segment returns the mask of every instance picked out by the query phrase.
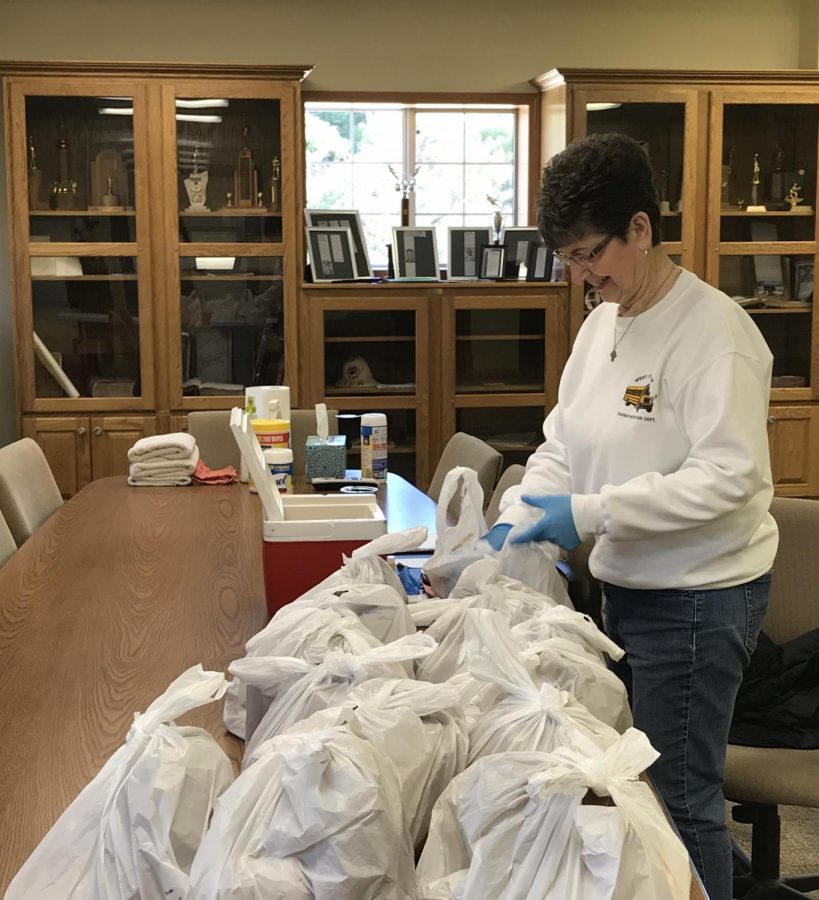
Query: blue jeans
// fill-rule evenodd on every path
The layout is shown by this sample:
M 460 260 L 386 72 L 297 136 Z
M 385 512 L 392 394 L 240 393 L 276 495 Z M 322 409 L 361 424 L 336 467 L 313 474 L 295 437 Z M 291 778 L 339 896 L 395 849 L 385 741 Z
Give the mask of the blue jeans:
M 730 588 L 709 590 L 639 590 L 604 584 L 604 621 L 607 634 L 627 651 L 625 658 L 611 667 L 627 685 L 636 727 L 645 732 L 661 756 L 648 772 L 673 819 L 712 900 L 730 900 L 732 893 L 732 856 L 730 838 L 725 819 L 723 788 L 726 747 L 734 704 L 743 673 L 753 651 L 769 601 L 771 578 L 770 572 L 750 582 Z

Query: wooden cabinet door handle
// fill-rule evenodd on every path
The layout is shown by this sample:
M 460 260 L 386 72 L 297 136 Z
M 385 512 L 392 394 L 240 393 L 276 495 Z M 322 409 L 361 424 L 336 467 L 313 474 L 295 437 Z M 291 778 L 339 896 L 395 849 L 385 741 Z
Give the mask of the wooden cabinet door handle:
M 94 435 L 98 436 L 102 434 L 103 430 L 100 426 L 96 426 L 93 430 Z
M 775 424 L 777 420 L 774 416 L 769 416 L 767 420 L 769 425 L 770 424 L 772 425 Z
M 81 436 L 85 435 L 87 431 L 86 427 L 82 426 L 81 426 L 77 429 L 77 433 L 80 437 Z

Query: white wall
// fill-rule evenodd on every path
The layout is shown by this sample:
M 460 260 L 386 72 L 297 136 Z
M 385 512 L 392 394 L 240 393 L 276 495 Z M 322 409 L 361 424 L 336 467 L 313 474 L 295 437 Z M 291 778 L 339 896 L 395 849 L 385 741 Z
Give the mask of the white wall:
M 528 80 L 555 66 L 578 67 L 766 70 L 819 66 L 818 0 L 527 0 L 507 4 L 494 0 L 415 0 L 410 5 L 379 0 L 0 0 L 0 60 L 36 60 L 141 61 L 245 64 L 312 64 L 317 67 L 304 86 L 309 90 L 499 92 L 532 90 Z M 15 423 L 12 376 L 7 229 L 0 221 L 0 445 L 14 438 Z M 4 221 L 6 207 L 0 184 L 0 216 Z

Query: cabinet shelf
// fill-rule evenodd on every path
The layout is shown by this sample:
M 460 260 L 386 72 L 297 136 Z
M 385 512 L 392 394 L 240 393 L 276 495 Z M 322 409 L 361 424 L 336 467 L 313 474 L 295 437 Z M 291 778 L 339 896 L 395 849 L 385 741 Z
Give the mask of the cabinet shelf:
M 387 445 L 388 454 L 412 454 L 416 453 L 417 449 L 415 445 Z M 356 442 L 351 446 L 347 448 L 347 454 L 357 456 L 361 454 L 360 444 Z
M 805 303 L 798 306 L 780 307 L 765 307 L 757 309 L 750 308 L 746 308 L 746 312 L 750 315 L 779 314 L 803 314 L 812 312 L 812 304 Z
M 536 341 L 541 341 L 545 340 L 545 335 L 541 334 L 478 334 L 476 335 L 456 335 L 456 340 L 461 341 L 521 341 L 525 340 Z
M 325 386 L 325 392 L 327 396 L 340 396 L 351 395 L 360 396 L 393 395 L 397 394 L 406 395 L 413 395 L 416 391 L 416 384 L 397 384 L 395 385 L 383 384 L 372 386 L 352 386 L 348 387 L 332 386 Z
M 31 276 L 31 282 L 51 281 L 58 282 L 92 281 L 105 282 L 136 282 L 139 277 L 135 274 L 109 274 L 105 275 L 91 274 L 86 275 L 63 276 L 55 275 Z
M 218 274 L 206 274 L 188 275 L 182 274 L 179 279 L 184 282 L 201 281 L 213 282 L 218 281 L 247 281 L 249 282 L 262 281 L 268 282 L 273 281 L 283 281 L 283 275 L 251 275 L 235 274 L 231 273 L 222 275 Z
M 349 336 L 325 337 L 325 343 L 379 343 L 402 342 L 415 342 L 416 338 L 414 335 L 400 336 L 391 335 L 393 336 Z
M 509 383 L 494 382 L 490 383 L 468 384 L 456 384 L 456 394 L 481 393 L 535 393 L 543 391 L 543 383 Z
M 739 209 L 721 209 L 720 214 L 723 217 L 745 217 L 749 218 L 768 217 L 786 217 L 813 216 L 815 213 L 812 207 L 796 207 L 792 210 L 747 212 L 747 210 Z
M 264 209 L 252 208 L 227 208 L 229 209 L 217 210 L 193 211 L 179 211 L 179 217 L 214 217 L 218 218 L 231 216 L 240 217 L 282 217 L 282 213 Z
M 29 210 L 29 216 L 44 217 L 120 217 L 127 216 L 132 217 L 136 215 L 135 210 L 108 210 L 104 211 L 100 210 L 77 209 L 73 210 Z

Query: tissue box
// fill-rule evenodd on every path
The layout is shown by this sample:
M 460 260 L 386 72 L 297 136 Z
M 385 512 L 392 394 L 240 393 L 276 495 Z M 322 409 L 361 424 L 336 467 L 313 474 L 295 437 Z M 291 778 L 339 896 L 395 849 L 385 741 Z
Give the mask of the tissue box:
M 311 481 L 315 478 L 344 478 L 346 470 L 346 435 L 330 435 L 325 443 L 316 435 L 307 436 L 305 447 L 305 465 L 307 481 Z

